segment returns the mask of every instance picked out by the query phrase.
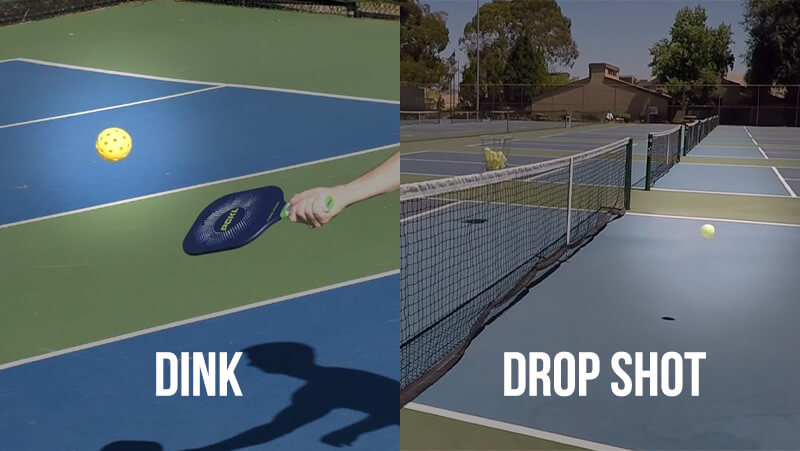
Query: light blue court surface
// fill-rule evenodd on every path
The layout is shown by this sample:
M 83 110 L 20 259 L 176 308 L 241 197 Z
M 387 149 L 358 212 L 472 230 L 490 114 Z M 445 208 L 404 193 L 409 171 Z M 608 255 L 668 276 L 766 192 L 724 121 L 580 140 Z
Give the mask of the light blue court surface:
M 800 428 L 800 393 L 797 389 L 800 356 L 796 348 L 799 341 L 797 287 L 785 282 L 795 280 L 800 261 L 800 228 L 716 221 L 717 236 L 705 241 L 699 231 L 705 221 L 628 215 L 610 224 L 600 235 L 490 325 L 473 342 L 460 362 L 415 401 L 422 404 L 629 449 L 795 449 Z M 599 378 L 589 382 L 587 396 L 562 398 L 503 397 L 503 351 L 576 352 L 590 350 L 598 353 L 601 360 Z M 616 351 L 704 351 L 708 356 L 700 365 L 700 397 L 690 397 L 687 391 L 677 397 L 614 397 L 609 384 L 618 380 L 610 368 L 610 357 Z M 688 367 L 684 372 L 684 389 L 689 390 Z
M 655 189 L 668 189 L 694 191 L 785 196 L 791 196 L 774 170 L 770 167 L 741 166 L 725 165 L 693 164 L 682 162 L 671 168 L 669 172 L 656 182 Z
M 65 118 L 3 128 L 3 125 L 146 99 L 193 90 L 196 86 L 15 61 L 0 64 L 0 86 L 15 86 L 14 90 L 5 93 L 11 100 L 0 116 L 0 203 L 6 207 L 0 212 L 0 224 L 64 212 L 228 178 L 251 174 L 393 144 L 396 139 L 398 104 L 379 101 L 355 100 L 327 96 L 221 86 L 215 89 L 143 104 Z M 110 126 L 122 127 L 132 135 L 133 149 L 128 159 L 113 164 L 103 161 L 93 149 L 97 133 Z
M 764 159 L 763 154 L 752 144 L 748 146 L 743 140 L 741 144 L 736 146 L 722 146 L 710 144 L 711 142 L 708 138 L 692 149 L 689 155 L 693 157 L 695 156 L 710 157 L 739 158 L 743 158 Z
M 227 446 L 212 449 L 233 449 L 258 444 L 253 449 L 284 450 L 324 450 L 351 443 L 348 449 L 369 450 L 395 450 L 399 444 L 398 375 L 397 344 L 399 340 L 399 278 L 396 274 L 173 328 L 0 371 L 0 441 L 2 449 L 21 451 L 48 450 L 98 450 L 110 443 L 125 440 L 158 442 L 167 451 L 207 446 L 235 437 Z M 244 397 L 155 397 L 155 353 L 159 351 L 180 352 L 189 351 L 245 352 L 235 372 Z

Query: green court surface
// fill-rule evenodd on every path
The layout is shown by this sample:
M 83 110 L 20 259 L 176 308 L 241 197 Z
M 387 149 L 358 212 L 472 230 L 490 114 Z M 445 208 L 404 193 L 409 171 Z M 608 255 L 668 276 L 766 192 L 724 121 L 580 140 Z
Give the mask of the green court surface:
M 274 183 L 290 193 L 305 187 L 304 180 L 317 180 L 331 184 L 349 181 L 388 158 L 393 149 L 186 191 L 86 212 L 0 229 L 0 283 L 4 288 L 3 314 L 0 318 L 0 364 L 175 321 L 395 269 L 399 260 L 398 194 L 380 196 L 352 207 L 330 224 L 318 231 L 281 221 L 253 243 L 238 250 L 195 257 L 185 255 L 180 245 L 196 214 L 211 200 L 228 193 Z M 353 230 L 360 230 L 355 240 Z
M 401 449 L 412 451 L 443 450 L 447 449 L 491 451 L 489 450 L 571 450 L 586 449 L 580 447 L 567 445 L 559 442 L 517 433 L 504 431 L 494 428 L 457 420 L 404 408 L 401 412 Z M 415 433 L 403 433 L 403 428 L 415 431 Z
M 263 236 L 241 249 L 196 258 L 185 255 L 180 244 L 199 211 L 215 198 L 231 192 L 267 185 L 279 185 L 288 195 L 313 186 L 328 186 L 349 181 L 384 161 L 398 149 L 390 148 L 327 161 L 150 197 L 51 218 L 42 218 L 0 229 L 0 285 L 4 289 L 0 325 L 0 365 L 176 321 L 397 269 L 399 264 L 398 194 L 382 195 L 353 206 L 322 229 L 314 231 L 285 221 L 275 225 Z M 285 88 L 395 101 L 399 77 L 398 22 L 169 1 L 153 1 L 126 5 L 0 28 L 0 59 L 31 58 L 103 69 L 191 80 Z
M 162 0 L 133 3 L 30 23 L 0 27 L 0 60 L 23 57 L 62 63 L 166 77 L 223 83 L 265 86 L 395 100 L 399 99 L 399 24 L 392 21 L 350 18 L 335 16 Z

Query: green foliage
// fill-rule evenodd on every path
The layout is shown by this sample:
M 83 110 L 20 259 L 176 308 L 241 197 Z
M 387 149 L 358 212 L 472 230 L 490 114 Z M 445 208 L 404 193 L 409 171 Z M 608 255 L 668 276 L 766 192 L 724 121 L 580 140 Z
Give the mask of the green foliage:
M 521 36 L 515 42 L 511 50 L 501 78 L 505 86 L 504 95 L 505 99 L 509 105 L 515 105 L 519 107 L 526 104 L 526 100 L 541 93 L 543 88 L 541 83 L 546 82 L 548 77 L 546 61 L 541 50 L 535 48 L 527 38 Z M 524 86 L 507 86 L 509 85 L 526 85 Z
M 418 0 L 408 0 L 400 3 L 401 28 L 400 39 L 401 81 L 422 84 L 439 84 L 448 72 L 448 65 L 439 57 L 439 53 L 445 49 L 449 42 L 449 32 L 445 24 L 446 14 L 442 12 L 431 12 L 428 5 L 420 4 Z
M 556 73 L 552 74 L 548 74 L 546 78 L 546 82 L 545 84 L 551 87 L 563 86 L 568 84 L 572 82 L 570 78 L 569 74 L 563 73 Z
M 464 36 L 458 41 L 469 59 L 462 81 L 462 100 L 466 106 L 473 106 L 475 99 L 474 86 L 476 81 L 477 49 L 480 48 L 480 85 L 500 85 L 510 78 L 522 79 L 523 68 L 507 68 L 512 64 L 524 64 L 535 68 L 534 74 L 524 77 L 527 83 L 544 84 L 548 82 L 546 67 L 550 64 L 558 64 L 571 67 L 578 55 L 577 47 L 571 36 L 571 21 L 563 15 L 555 0 L 513 0 L 509 1 L 496 1 L 482 4 L 480 8 L 480 28 L 478 33 L 478 16 L 474 17 L 464 28 Z M 493 95 L 488 87 L 483 95 Z M 512 62 L 512 52 L 516 52 Z
M 707 27 L 707 14 L 703 7 L 698 6 L 693 9 L 683 8 L 676 13 L 675 21 L 670 30 L 669 39 L 659 40 L 650 47 L 651 61 L 650 66 L 657 77 L 665 82 L 670 94 L 678 100 L 684 108 L 691 102 L 710 103 L 713 91 L 713 86 L 704 86 L 718 84 L 727 71 L 733 68 L 734 57 L 730 49 L 732 42 L 731 25 L 722 24 L 715 28 Z
M 742 23 L 749 34 L 747 41 L 748 50 L 745 56 L 749 67 L 746 76 L 747 83 L 780 84 L 800 84 L 800 0 L 746 0 L 745 5 L 745 15 Z

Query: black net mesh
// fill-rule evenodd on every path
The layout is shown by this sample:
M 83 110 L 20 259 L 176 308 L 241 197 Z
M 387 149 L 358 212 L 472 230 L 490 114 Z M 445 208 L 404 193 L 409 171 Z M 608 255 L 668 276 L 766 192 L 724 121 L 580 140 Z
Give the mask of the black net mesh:
M 0 0 L 0 25 L 4 25 L 42 19 L 77 12 L 90 10 L 125 3 L 132 0 Z
M 186 1 L 199 1 L 209 3 L 222 4 L 235 6 L 265 8 L 347 16 L 351 17 L 385 19 L 390 20 L 399 20 L 400 14 L 399 1 L 391 0 L 182 0 Z
M 624 214 L 629 199 L 632 141 L 626 139 L 575 156 L 491 172 L 403 185 L 401 189 L 401 405 L 410 401 L 445 373 L 461 356 L 469 343 L 487 323 L 512 304 L 518 294 L 530 284 L 540 270 L 553 266 L 597 233 L 610 221 Z
M 705 138 L 709 134 L 719 125 L 720 121 L 719 116 L 715 115 L 702 120 L 692 122 L 686 125 L 683 150 L 683 155 L 687 154 L 699 144 L 701 140 Z
M 660 132 L 656 132 L 648 134 L 648 144 L 646 168 L 647 172 L 646 176 L 645 189 L 650 189 L 656 181 L 668 172 L 672 166 L 679 162 L 681 153 L 681 139 L 682 127 L 678 126 L 668 130 Z

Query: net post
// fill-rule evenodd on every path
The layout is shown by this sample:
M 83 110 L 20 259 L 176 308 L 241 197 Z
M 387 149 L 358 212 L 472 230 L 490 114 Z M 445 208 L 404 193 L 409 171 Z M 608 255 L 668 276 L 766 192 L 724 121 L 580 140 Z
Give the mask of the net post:
M 624 205 L 626 210 L 630 210 L 631 202 L 632 180 L 632 170 L 633 148 L 633 139 L 629 137 L 626 147 L 625 181 L 624 201 Z
M 678 139 L 678 150 L 676 153 L 676 163 L 680 162 L 683 150 L 684 140 L 685 129 L 683 125 L 681 125 L 680 132 Z
M 683 128 L 683 142 L 682 155 L 685 156 L 688 154 L 687 149 L 688 149 L 689 141 L 689 132 L 688 125 L 684 123 Z
M 574 157 L 569 158 L 569 171 L 568 192 L 568 196 L 567 215 L 566 238 L 566 245 L 569 246 L 571 239 L 571 231 L 572 209 L 573 180 L 574 170 Z
M 645 190 L 649 191 L 651 187 L 652 181 L 652 175 L 651 171 L 652 167 L 652 156 L 653 136 L 651 132 L 648 136 L 647 150 L 646 163 Z

